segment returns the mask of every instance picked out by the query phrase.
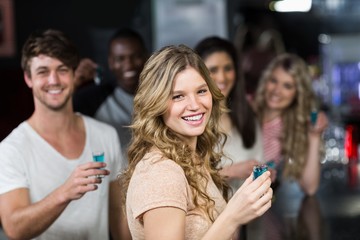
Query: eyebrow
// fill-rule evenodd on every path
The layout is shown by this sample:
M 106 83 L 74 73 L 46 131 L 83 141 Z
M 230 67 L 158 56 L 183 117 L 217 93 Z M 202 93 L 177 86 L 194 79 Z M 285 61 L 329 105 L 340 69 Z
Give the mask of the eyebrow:
M 205 88 L 203 87 L 208 87 L 208 85 L 209 84 L 205 83 L 200 85 L 196 88 L 198 89 Z M 182 90 L 174 90 L 176 91 L 172 91 L 172 94 L 182 93 L 184 91 Z
M 50 68 L 47 66 L 39 65 L 41 66 L 39 66 L 34 70 L 37 71 L 42 70 L 46 70 Z M 56 69 L 57 69 L 64 67 L 68 67 L 64 64 L 61 64 L 57 66 Z

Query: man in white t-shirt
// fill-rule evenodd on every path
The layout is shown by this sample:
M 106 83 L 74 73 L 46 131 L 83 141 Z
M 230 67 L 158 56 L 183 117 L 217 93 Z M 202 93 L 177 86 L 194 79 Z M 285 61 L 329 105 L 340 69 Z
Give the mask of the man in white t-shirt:
M 110 232 L 112 239 L 125 239 L 129 238 L 126 221 L 122 221 L 122 213 L 120 201 L 121 192 L 116 176 L 126 164 L 122 162 L 120 143 L 115 129 L 111 126 L 74 112 L 72 104 L 72 96 L 74 89 L 74 71 L 78 64 L 79 60 L 76 48 L 62 32 L 50 29 L 45 31 L 33 33 L 25 43 L 22 53 L 22 66 L 26 83 L 32 90 L 35 110 L 30 118 L 22 123 L 0 143 L 0 211 L 1 223 L 7 236 L 12 239 L 95 239 L 109 239 Z M 104 151 L 105 162 L 93 162 L 91 153 L 96 150 Z

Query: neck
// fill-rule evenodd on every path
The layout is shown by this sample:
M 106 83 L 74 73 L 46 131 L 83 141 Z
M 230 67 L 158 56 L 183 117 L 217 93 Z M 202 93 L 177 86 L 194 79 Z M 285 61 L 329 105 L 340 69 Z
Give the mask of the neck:
M 55 111 L 42 111 L 36 108 L 33 114 L 28 120 L 28 122 L 41 136 L 48 135 L 57 135 L 66 134 L 70 131 L 74 130 L 78 126 L 78 122 L 80 118 L 71 109 L 57 112 Z
M 267 109 L 266 111 L 265 109 L 264 116 L 264 121 L 267 122 L 279 117 L 279 115 L 280 117 L 282 113 L 281 111 L 271 110 Z

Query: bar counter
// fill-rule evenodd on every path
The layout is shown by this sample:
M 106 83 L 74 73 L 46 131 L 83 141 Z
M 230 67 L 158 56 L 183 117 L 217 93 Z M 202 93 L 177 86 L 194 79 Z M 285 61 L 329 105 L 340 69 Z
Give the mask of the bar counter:
M 358 172 L 359 166 L 355 165 L 351 167 L 347 164 L 336 164 L 322 167 L 321 183 L 317 195 L 309 197 L 304 195 L 295 181 L 288 180 L 281 183 L 274 193 L 272 208 L 260 218 L 251 223 L 246 226 L 246 233 L 243 239 L 250 240 L 355 240 L 360 240 L 360 193 Z

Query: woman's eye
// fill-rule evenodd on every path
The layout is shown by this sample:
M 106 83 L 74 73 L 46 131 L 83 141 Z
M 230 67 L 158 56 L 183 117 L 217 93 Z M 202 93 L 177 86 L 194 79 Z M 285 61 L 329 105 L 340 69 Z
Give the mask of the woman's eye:
M 274 83 L 276 83 L 277 82 L 275 78 L 271 78 L 270 77 L 269 82 Z
M 178 100 L 182 98 L 182 95 L 174 95 L 172 98 L 172 100 Z
M 227 66 L 223 69 L 227 72 L 229 72 L 234 70 L 234 67 L 231 65 Z
M 198 93 L 203 94 L 205 93 L 209 90 L 205 89 L 202 89 L 198 91 L 200 92 Z
M 290 84 L 285 84 L 284 86 L 285 88 L 290 90 L 294 88 L 294 86 Z

